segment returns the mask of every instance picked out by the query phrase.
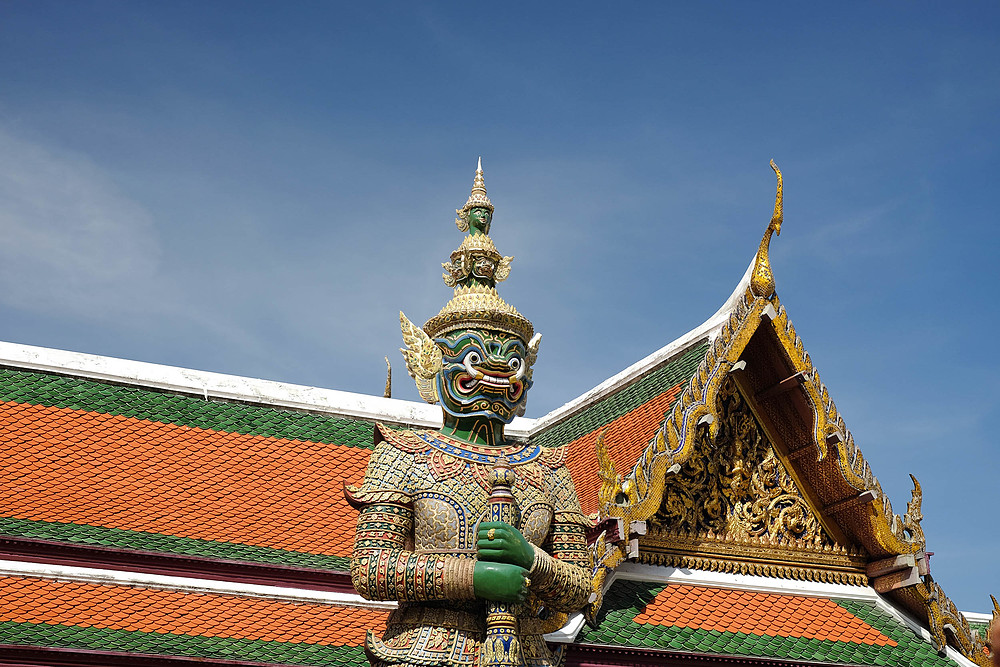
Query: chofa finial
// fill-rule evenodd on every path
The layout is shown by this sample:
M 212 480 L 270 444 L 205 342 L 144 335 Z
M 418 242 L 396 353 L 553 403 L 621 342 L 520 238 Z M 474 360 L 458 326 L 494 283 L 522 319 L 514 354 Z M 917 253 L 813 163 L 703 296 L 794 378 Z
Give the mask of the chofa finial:
M 770 165 L 777 177 L 777 189 L 773 215 L 760 243 L 753 270 L 750 285 L 750 289 L 755 296 L 763 298 L 769 298 L 775 293 L 775 282 L 769 259 L 769 244 L 772 232 L 779 235 L 783 218 L 782 174 L 772 158 Z

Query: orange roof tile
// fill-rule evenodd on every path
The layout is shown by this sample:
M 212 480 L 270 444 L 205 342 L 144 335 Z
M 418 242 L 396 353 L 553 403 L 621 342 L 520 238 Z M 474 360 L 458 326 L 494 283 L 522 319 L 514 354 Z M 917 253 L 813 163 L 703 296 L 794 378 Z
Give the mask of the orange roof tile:
M 625 475 L 638 458 L 663 421 L 666 412 L 687 383 L 680 383 L 605 425 L 570 442 L 567 446 L 567 463 L 584 513 L 589 514 L 598 511 L 598 495 L 600 480 L 596 473 L 599 467 L 596 451 L 597 435 L 606 428 L 605 442 L 620 474 Z
M 288 602 L 228 595 L 156 590 L 113 585 L 55 581 L 23 577 L 1 577 L 0 582 L 0 622 L 37 623 L 235 639 L 246 639 L 342 646 L 361 646 L 368 628 L 383 633 L 388 611 L 320 604 Z
M 768 636 L 815 639 L 884 646 L 897 646 L 896 642 L 831 600 L 824 598 L 766 593 L 687 585 L 668 585 L 633 619 L 636 623 Z
M 371 450 L 356 447 L 225 432 L 72 409 L 0 401 L 0 428 L 5 440 L 0 456 L 0 494 L 4 499 L 4 517 L 83 524 L 339 556 L 350 555 L 356 514 L 343 499 L 342 482 L 360 483 Z

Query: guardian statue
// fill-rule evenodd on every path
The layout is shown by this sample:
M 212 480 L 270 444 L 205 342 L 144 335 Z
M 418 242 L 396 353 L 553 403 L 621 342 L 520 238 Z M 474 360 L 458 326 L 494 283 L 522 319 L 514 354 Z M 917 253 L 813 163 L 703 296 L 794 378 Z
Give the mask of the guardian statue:
M 445 264 L 444 282 L 455 290 L 453 298 L 420 329 L 400 313 L 406 365 L 424 400 L 442 405 L 444 424 L 440 430 L 407 430 L 377 425 L 376 442 L 361 488 L 347 487 L 348 500 L 360 511 L 351 570 L 354 586 L 365 599 L 399 601 L 381 638 L 369 630 L 365 648 L 372 667 L 447 666 L 500 667 L 518 665 L 556 667 L 563 662 L 562 650 L 552 650 L 542 637 L 587 603 L 591 590 L 591 556 L 584 536 L 589 521 L 582 515 L 562 449 L 506 439 L 503 428 L 517 415 L 523 415 L 540 339 L 527 319 L 498 295 L 495 284 L 508 276 L 512 258 L 500 255 L 489 235 L 494 209 L 487 195 L 480 160 L 471 194 L 455 222 L 466 236 Z

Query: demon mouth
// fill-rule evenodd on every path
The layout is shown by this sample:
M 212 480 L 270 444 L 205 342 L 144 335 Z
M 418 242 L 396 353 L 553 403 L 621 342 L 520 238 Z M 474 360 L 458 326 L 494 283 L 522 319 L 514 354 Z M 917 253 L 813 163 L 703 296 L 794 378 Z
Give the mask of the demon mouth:
M 511 383 L 509 377 L 503 377 L 480 373 L 478 377 L 466 375 L 458 380 L 459 385 L 463 391 L 470 391 L 481 383 L 489 387 L 504 388 L 509 387 Z
M 480 385 L 486 390 L 492 390 L 504 392 L 512 388 L 519 390 L 521 384 L 519 380 L 516 376 L 498 376 L 480 372 L 478 377 L 467 375 L 458 378 L 457 383 L 460 389 L 465 393 L 470 393 Z

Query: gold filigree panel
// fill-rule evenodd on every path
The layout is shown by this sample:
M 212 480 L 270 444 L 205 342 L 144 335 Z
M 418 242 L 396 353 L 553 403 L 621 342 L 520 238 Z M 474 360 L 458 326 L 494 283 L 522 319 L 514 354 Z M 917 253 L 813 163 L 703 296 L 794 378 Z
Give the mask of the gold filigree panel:
M 825 532 L 772 447 L 731 377 L 722 382 L 718 398 L 720 419 L 715 437 L 707 428 L 699 429 L 692 454 L 665 486 L 662 503 L 653 522 L 667 531 L 694 533 L 710 532 L 742 543 L 750 538 L 767 537 L 771 541 L 806 542 L 832 545 L 833 541 Z

